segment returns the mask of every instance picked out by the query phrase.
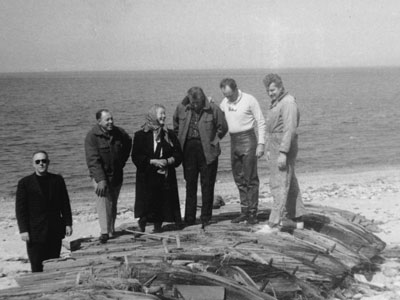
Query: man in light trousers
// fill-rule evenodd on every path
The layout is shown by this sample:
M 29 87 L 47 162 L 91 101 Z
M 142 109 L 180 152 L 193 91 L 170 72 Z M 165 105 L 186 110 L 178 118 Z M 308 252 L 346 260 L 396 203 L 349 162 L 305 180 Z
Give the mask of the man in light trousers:
M 99 239 L 101 243 L 106 243 L 108 239 L 114 235 L 115 229 L 115 223 L 117 212 L 117 203 L 120 191 L 123 181 L 123 169 L 130 154 L 132 143 L 132 139 L 122 128 L 115 126 L 111 112 L 106 109 L 101 109 L 96 114 L 97 123 L 88 133 L 85 140 L 85 146 L 86 160 L 96 195 L 98 196 L 96 206 L 100 224 L 101 234 Z

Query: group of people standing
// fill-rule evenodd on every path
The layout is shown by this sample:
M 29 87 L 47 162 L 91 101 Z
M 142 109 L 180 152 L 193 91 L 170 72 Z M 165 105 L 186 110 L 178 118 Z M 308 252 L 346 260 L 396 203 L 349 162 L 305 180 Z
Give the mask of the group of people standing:
M 220 140 L 229 132 L 231 140 L 231 163 L 233 177 L 239 191 L 241 212 L 231 223 L 245 222 L 256 225 L 259 193 L 258 160 L 266 153 L 270 169 L 270 186 L 273 199 L 273 206 L 269 221 L 270 228 L 279 227 L 285 219 L 299 224 L 305 211 L 294 169 L 297 152 L 297 128 L 299 124 L 299 111 L 294 97 L 285 91 L 281 78 L 276 74 L 269 74 L 263 80 L 267 92 L 272 100 L 266 122 L 259 104 L 255 97 L 240 90 L 233 78 L 225 78 L 219 83 L 224 98 L 219 106 L 209 98 L 200 87 L 192 87 L 177 106 L 173 116 L 173 130 L 166 127 L 166 111 L 164 105 L 158 104 L 151 106 L 140 131 L 135 132 L 133 141 L 125 130 L 115 125 L 111 112 L 106 109 L 99 110 L 96 114 L 97 123 L 88 133 L 85 140 L 86 161 L 96 196 L 96 204 L 101 234 L 99 240 L 104 243 L 114 236 L 118 197 L 123 181 L 123 169 L 130 155 L 137 170 L 136 176 L 135 213 L 140 230 L 144 232 L 148 223 L 154 223 L 154 232 L 162 232 L 162 222 L 173 222 L 179 228 L 196 224 L 198 178 L 200 177 L 202 200 L 200 219 L 203 228 L 212 222 L 212 212 L 218 164 L 218 158 L 221 153 Z M 59 257 L 62 237 L 72 234 L 71 210 L 67 191 L 62 176 L 48 173 L 49 157 L 45 151 L 36 151 L 32 157 L 35 173 L 22 179 L 18 185 L 16 197 L 16 213 L 21 236 L 26 243 L 32 271 L 42 271 L 42 260 Z M 186 189 L 185 216 L 181 218 L 176 169 L 182 163 Z M 51 252 L 46 245 L 51 243 L 55 244 Z

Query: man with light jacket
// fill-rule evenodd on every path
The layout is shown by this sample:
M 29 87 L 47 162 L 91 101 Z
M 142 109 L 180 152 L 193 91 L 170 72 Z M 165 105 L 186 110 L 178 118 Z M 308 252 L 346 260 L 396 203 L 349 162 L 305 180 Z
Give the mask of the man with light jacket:
M 195 224 L 197 203 L 197 186 L 199 173 L 202 193 L 202 204 L 200 220 L 201 220 L 203 227 L 210 224 L 214 197 L 214 188 L 216 179 L 218 164 L 218 157 L 221 152 L 219 141 L 224 137 L 228 129 L 226 120 L 224 115 L 220 108 L 209 100 L 203 91 L 200 87 L 193 87 L 188 90 L 186 97 L 183 100 L 177 107 L 173 117 L 174 130 L 177 135 L 184 154 L 183 160 L 184 176 L 186 183 L 186 192 L 185 215 L 184 220 L 187 226 Z

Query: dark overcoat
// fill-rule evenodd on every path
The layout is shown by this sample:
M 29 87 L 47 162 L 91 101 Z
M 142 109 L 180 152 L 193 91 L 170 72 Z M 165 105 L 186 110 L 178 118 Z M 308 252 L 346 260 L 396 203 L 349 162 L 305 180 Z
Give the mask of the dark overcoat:
M 35 242 L 45 242 L 48 238 L 57 239 L 61 239 L 65 237 L 65 226 L 72 226 L 72 219 L 70 202 L 65 183 L 63 177 L 60 175 L 48 173 L 49 179 L 49 201 L 47 201 L 41 190 L 37 176 L 34 174 L 22 178 L 18 183 L 16 195 L 16 215 L 20 233 L 29 232 L 30 241 Z
M 172 130 L 168 130 L 168 137 L 172 144 L 168 144 L 163 150 L 162 158 L 168 158 L 173 157 L 175 161 L 174 164 L 168 166 L 168 175 L 161 182 L 156 167 L 150 164 L 150 160 L 160 158 L 155 156 L 153 131 L 148 131 L 140 130 L 135 133 L 131 156 L 133 162 L 136 166 L 137 170 L 136 177 L 136 192 L 135 205 L 134 209 L 136 218 L 147 217 L 147 220 L 151 222 L 161 220 L 151 220 L 156 210 L 162 213 L 162 221 L 167 222 L 180 222 L 181 220 L 179 197 L 177 183 L 176 172 L 175 168 L 181 164 L 182 160 L 182 151 L 178 139 Z

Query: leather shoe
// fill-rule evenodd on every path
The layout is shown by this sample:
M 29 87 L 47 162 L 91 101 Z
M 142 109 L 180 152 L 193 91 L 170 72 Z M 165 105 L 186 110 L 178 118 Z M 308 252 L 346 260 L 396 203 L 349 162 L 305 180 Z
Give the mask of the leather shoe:
M 106 244 L 109 238 L 109 235 L 107 234 L 101 234 L 99 238 L 100 243 L 104 244 L 105 242 Z
M 238 223 L 243 222 L 248 220 L 248 215 L 244 214 L 240 214 L 238 217 L 232 220 L 231 219 L 231 223 Z
M 195 225 L 196 223 L 196 221 L 195 220 L 192 220 L 188 221 L 184 221 L 184 227 L 191 226 Z
M 256 216 L 255 215 L 251 215 L 251 217 L 250 215 L 247 221 L 248 224 L 253 225 L 258 224 L 258 221 Z
M 145 232 L 146 222 L 147 224 L 146 219 L 147 218 L 143 217 L 141 218 L 140 218 L 138 222 L 139 228 L 141 232 Z
M 163 232 L 162 227 L 162 223 L 157 223 L 159 222 L 155 223 L 154 222 L 154 226 L 153 233 L 159 233 Z

